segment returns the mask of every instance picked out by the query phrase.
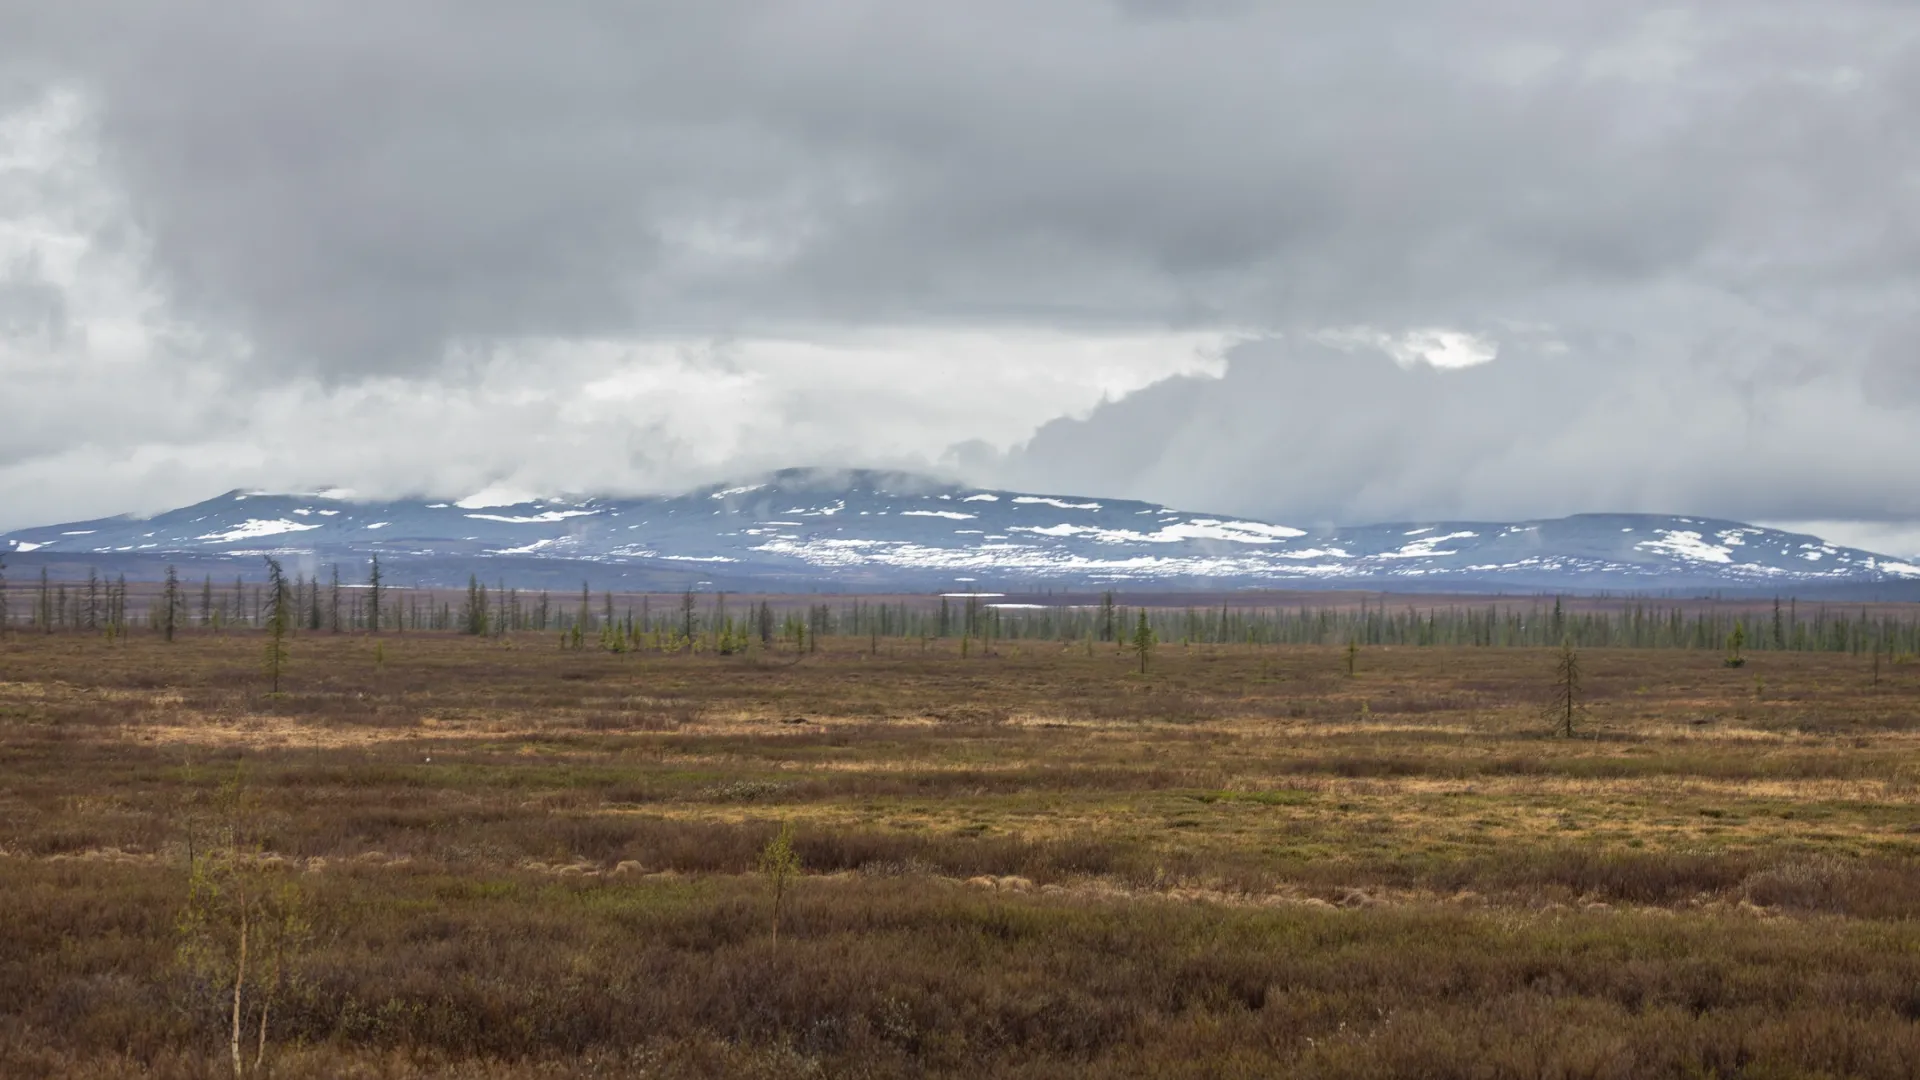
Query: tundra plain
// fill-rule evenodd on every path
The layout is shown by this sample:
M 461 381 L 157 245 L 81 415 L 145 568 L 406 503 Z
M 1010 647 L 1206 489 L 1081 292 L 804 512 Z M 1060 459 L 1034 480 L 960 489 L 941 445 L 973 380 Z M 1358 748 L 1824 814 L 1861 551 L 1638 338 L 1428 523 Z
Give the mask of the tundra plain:
M 257 952 L 241 1004 L 245 1074 L 284 1077 L 808 1076 L 1127 1077 L 1911 1077 L 1920 1061 L 1920 662 L 1843 653 L 1759 652 L 1734 669 L 1717 649 L 1586 649 L 1575 738 L 1553 733 L 1554 649 L 1159 644 L 1147 668 L 1116 643 L 823 638 L 812 651 L 658 652 L 558 648 L 555 634 L 293 634 L 280 694 L 262 676 L 263 633 L 186 630 L 176 636 L 10 633 L 0 651 L 0 1075 L 94 1077 L 233 1076 L 231 954 L 218 922 L 192 918 L 196 860 L 225 843 L 234 873 L 287 900 L 301 931 Z M 777 909 L 762 853 L 787 824 L 800 869 Z

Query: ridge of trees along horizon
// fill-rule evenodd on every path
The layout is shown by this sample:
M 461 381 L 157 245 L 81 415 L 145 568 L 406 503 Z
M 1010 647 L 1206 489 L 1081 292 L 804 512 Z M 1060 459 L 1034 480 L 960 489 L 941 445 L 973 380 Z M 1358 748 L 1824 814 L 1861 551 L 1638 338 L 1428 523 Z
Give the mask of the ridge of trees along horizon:
M 457 605 L 443 590 L 391 586 L 375 558 L 360 582 L 346 584 L 336 563 L 326 576 L 297 574 L 286 584 L 291 630 L 308 632 L 453 631 L 472 636 L 557 631 L 564 647 L 615 651 L 705 649 L 726 653 L 784 643 L 808 649 L 818 637 L 866 637 L 877 652 L 878 642 L 941 639 L 1105 643 L 1131 650 L 1143 615 L 1156 642 L 1171 644 L 1553 647 L 1723 649 L 1737 633 L 1746 650 L 1920 654 L 1920 614 L 1902 617 L 1848 605 L 1816 604 L 1805 614 L 1796 599 L 1778 599 L 1759 614 L 1687 608 L 1628 598 L 1598 609 L 1568 612 L 1561 599 L 1436 606 L 1363 602 L 1356 608 L 1321 606 L 1272 607 L 1124 605 L 1109 591 L 1094 605 L 1003 608 L 985 594 L 931 596 L 920 601 L 730 602 L 726 593 L 596 594 L 586 585 L 566 598 L 497 584 L 491 588 L 473 574 Z M 10 582 L 0 561 L 0 628 L 121 633 L 136 624 L 168 637 L 180 629 L 266 628 L 274 600 L 264 582 L 180 581 L 172 566 L 156 595 L 132 599 L 124 574 L 109 580 L 91 569 L 84 582 L 51 581 L 44 567 L 35 582 Z

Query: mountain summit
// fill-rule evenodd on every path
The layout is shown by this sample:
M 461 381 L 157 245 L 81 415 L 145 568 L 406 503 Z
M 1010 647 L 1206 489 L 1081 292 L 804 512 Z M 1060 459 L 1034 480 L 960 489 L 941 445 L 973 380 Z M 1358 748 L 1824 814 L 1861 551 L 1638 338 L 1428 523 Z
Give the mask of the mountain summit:
M 301 566 L 358 562 L 377 552 L 401 578 L 425 584 L 462 584 L 470 572 L 538 587 L 590 580 L 615 588 L 674 588 L 701 581 L 728 588 L 917 590 L 947 587 L 1030 586 L 1160 588 L 1328 587 L 1562 590 L 1702 588 L 1773 589 L 1920 582 L 1920 565 L 1802 535 L 1707 518 L 1601 513 L 1521 522 L 1424 521 L 1314 530 L 1134 501 L 974 488 L 909 474 L 791 468 L 753 480 L 652 497 L 557 496 L 544 498 L 494 491 L 455 501 L 361 501 L 345 490 L 298 493 L 235 492 L 147 519 L 121 517 L 22 530 L 0 537 L 0 549 L 36 561 L 101 565 L 140 577 L 169 562 L 212 574 L 220 562 L 250 572 L 267 553 Z

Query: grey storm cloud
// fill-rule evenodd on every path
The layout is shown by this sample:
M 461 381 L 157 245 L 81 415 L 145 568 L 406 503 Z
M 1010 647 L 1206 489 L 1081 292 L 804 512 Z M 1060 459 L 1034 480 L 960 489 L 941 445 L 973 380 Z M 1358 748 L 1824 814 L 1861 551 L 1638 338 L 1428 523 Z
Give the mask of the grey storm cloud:
M 1514 348 L 1495 362 L 1456 371 L 1399 362 L 1377 348 L 1349 348 L 1309 341 L 1255 341 L 1235 349 L 1223 378 L 1172 378 L 1097 409 L 1084 419 L 1056 419 L 998 464 L 997 475 L 1013 484 L 1045 488 L 1078 487 L 1307 525 L 1474 516 L 1508 519 L 1608 510 L 1691 513 L 1777 521 L 1863 520 L 1890 523 L 1920 520 L 1920 462 L 1913 453 L 1920 409 L 1874 399 L 1870 388 L 1844 368 L 1821 368 L 1792 377 L 1759 372 L 1768 365 L 1687 363 L 1683 343 L 1637 338 L 1599 358 L 1558 348 Z
M 860 0 L 667 2 L 431 0 L 354 4 L 0 0 L 0 109 L 57 86 L 85 100 L 88 134 L 119 210 L 99 242 L 138 252 L 143 280 L 173 316 L 167 356 L 220 372 L 149 376 L 184 388 L 226 387 L 223 432 L 245 426 L 243 393 L 321 394 L 402 379 L 422 402 L 469 389 L 523 342 L 819 337 L 883 326 L 928 333 L 1016 327 L 1066 335 L 1214 332 L 1247 336 L 1222 378 L 1186 377 L 1045 428 L 1008 456 L 968 446 L 963 468 L 1298 516 L 1654 508 L 1884 520 L 1920 512 L 1911 499 L 1844 471 L 1855 458 L 1911 459 L 1920 403 L 1916 101 L 1920 88 L 1920 17 L 1894 0 L 1755 0 L 1709 3 L 1366 0 L 1288 5 L 1212 0 L 996 0 L 947 5 Z M 25 265 L 0 277 L 0 328 L 16 335 L 82 320 Z M 1471 336 L 1499 358 L 1462 371 L 1388 360 L 1377 343 L 1438 329 Z M 843 434 L 858 423 L 827 374 L 775 397 L 775 413 Z M 1770 429 L 1801 441 L 1770 478 L 1726 464 Z M 796 448 L 858 463 L 859 447 L 797 439 Z M 195 424 L 181 409 L 157 436 L 178 447 Z M 562 403 L 503 423 L 566 424 Z M 14 435 L 15 460 L 53 449 L 37 435 Z M 639 447 L 656 479 L 677 456 Z
M 1279 325 L 1523 318 L 1528 293 L 1688 275 L 1764 300 L 1835 288 L 1885 288 L 1915 257 L 1906 186 L 1915 19 L 1899 4 L 1777 2 L 1697 5 L 1359 2 L 1340 6 L 1012 1 L 943 5 L 870 2 L 520 3 L 430 0 L 374 5 L 96 3 L 13 5 L 8 48 L 95 94 L 110 163 L 154 241 L 155 269 L 181 302 L 257 336 L 259 362 L 349 372 L 431 363 L 447 344 L 511 336 L 747 328 L 778 319 Z

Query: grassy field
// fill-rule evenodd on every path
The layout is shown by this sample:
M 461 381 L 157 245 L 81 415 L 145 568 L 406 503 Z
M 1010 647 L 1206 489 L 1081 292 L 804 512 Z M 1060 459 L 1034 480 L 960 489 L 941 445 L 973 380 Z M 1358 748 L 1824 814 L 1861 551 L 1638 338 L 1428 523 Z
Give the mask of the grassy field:
M 1005 642 L 962 658 L 957 642 L 826 640 L 817 653 L 725 656 L 559 650 L 553 636 L 296 635 L 282 695 L 266 694 L 258 633 L 125 637 L 13 634 L 0 651 L 0 1076 L 232 1076 L 233 940 L 191 867 L 274 900 L 279 938 L 259 924 L 242 1015 L 247 1072 L 286 1077 L 783 1076 L 1826 1077 L 1920 1074 L 1920 664 L 1828 653 L 1768 653 L 1728 669 L 1719 651 L 1587 651 L 1579 737 L 1555 738 L 1543 716 L 1556 656 L 1532 649 L 1376 648 L 1336 648 L 1160 645 L 1146 677 L 1115 647 Z M 761 852 L 786 822 L 802 869 L 778 917 Z M 278 978 L 263 1056 L 256 1039 L 271 940 Z

